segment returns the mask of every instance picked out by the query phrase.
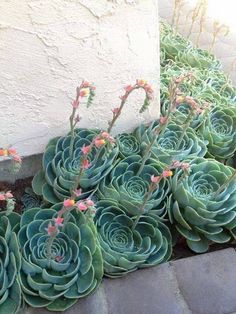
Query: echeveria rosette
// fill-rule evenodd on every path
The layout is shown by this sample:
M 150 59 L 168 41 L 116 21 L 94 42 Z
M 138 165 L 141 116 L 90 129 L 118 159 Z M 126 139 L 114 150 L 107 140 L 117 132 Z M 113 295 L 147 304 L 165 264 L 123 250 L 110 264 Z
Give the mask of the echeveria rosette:
M 100 283 L 103 275 L 103 264 L 101 252 L 97 240 L 95 227 L 92 222 L 88 223 L 84 214 L 78 211 L 74 210 L 70 213 L 69 220 L 60 230 L 53 242 L 51 251 L 53 256 L 48 257 L 48 246 L 49 236 L 46 229 L 51 221 L 57 216 L 58 210 L 61 206 L 57 205 L 50 209 L 32 208 L 24 212 L 21 218 L 21 228 L 18 234 L 19 243 L 22 253 L 22 268 L 19 276 L 25 302 L 31 306 L 38 308 L 45 307 L 51 311 L 64 311 L 76 303 L 78 299 L 88 295 L 94 291 Z
M 42 195 L 44 200 L 50 203 L 55 204 L 60 202 L 67 198 L 71 197 L 74 187 L 79 175 L 81 167 L 81 159 L 82 153 L 81 148 L 84 146 L 90 145 L 95 137 L 99 134 L 99 130 L 83 129 L 76 129 L 73 152 L 73 158 L 69 157 L 70 135 L 51 140 L 47 146 L 43 158 L 43 169 L 34 178 L 32 184 L 34 192 L 38 195 Z M 79 197 L 79 199 L 87 198 L 93 191 L 102 178 L 108 174 L 111 170 L 114 162 L 118 154 L 118 147 L 109 148 L 107 144 L 102 147 L 98 148 L 94 146 L 88 155 L 88 159 L 90 164 L 89 168 L 83 171 L 79 181 L 79 186 L 82 190 L 82 193 Z
M 232 157 L 236 149 L 236 107 L 231 106 L 225 107 L 227 106 L 215 106 L 211 111 L 201 126 L 198 131 L 201 136 L 208 141 L 208 152 L 209 156 L 213 157 L 219 160 L 226 159 Z
M 21 260 L 18 242 L 17 237 L 18 228 L 20 220 L 20 216 L 14 212 L 7 215 L 6 212 L 0 212 L 0 313 L 13 314 L 17 313 L 21 306 L 22 300 L 21 292 L 21 288 L 19 283 L 18 278 L 19 271 L 21 267 Z
M 140 152 L 140 144 L 135 137 L 131 134 L 126 133 L 122 133 L 116 137 L 116 142 L 119 148 L 119 154 L 121 158 L 125 158 L 130 156 L 139 154 Z
M 221 64 L 220 61 L 215 58 L 214 55 L 210 54 L 208 51 L 200 49 L 196 49 L 192 47 L 190 47 L 184 51 L 179 51 L 176 60 L 183 63 L 191 66 L 192 67 L 196 67 L 200 69 L 207 69 L 205 68 L 212 69 L 217 69 L 221 68 Z
M 97 209 L 95 217 L 95 222 L 97 227 L 98 237 L 102 252 L 104 263 L 104 271 L 106 276 L 115 278 L 123 276 L 128 273 L 136 270 L 140 268 L 144 268 L 156 265 L 166 261 L 170 258 L 172 251 L 172 241 L 170 232 L 168 228 L 157 215 L 150 213 L 141 216 L 139 221 L 133 229 L 134 217 L 128 214 L 129 209 L 111 200 L 103 199 L 96 204 Z
M 139 170 L 142 163 L 142 157 L 138 155 L 133 155 L 122 160 L 117 165 L 101 182 L 97 191 L 97 195 L 98 199 L 107 199 L 109 198 L 119 203 L 127 209 L 130 215 L 137 215 L 142 205 L 150 184 L 152 175 L 157 176 L 161 174 L 163 170 L 163 165 L 152 160 L 148 160 L 139 174 Z M 160 216 L 164 216 L 166 212 L 165 204 L 164 201 L 170 189 L 168 180 L 161 180 L 157 189 L 153 192 L 146 205 L 146 211 L 152 210 L 152 212 Z
M 203 157 L 207 151 L 206 145 L 204 141 L 198 137 L 193 129 L 189 127 L 186 131 L 180 144 L 178 148 L 176 146 L 178 141 L 182 134 L 183 130 L 182 126 L 178 123 L 173 121 L 167 124 L 167 126 L 163 134 L 158 137 L 156 142 L 152 146 L 151 156 L 154 160 L 159 161 L 164 164 L 169 165 L 175 160 L 183 161 L 187 158 Z M 157 126 L 159 122 L 155 121 L 148 127 L 142 124 L 134 132 L 134 134 L 141 144 L 141 152 L 144 153 L 149 143 L 151 142 L 154 135 L 154 131 Z
M 190 249 L 198 253 L 206 252 L 211 243 L 224 243 L 229 241 L 232 236 L 236 237 L 236 178 L 230 184 L 226 184 L 223 189 L 218 191 L 231 177 L 235 170 L 213 159 L 197 158 L 190 162 L 190 176 L 183 176 L 182 170 L 177 170 L 172 179 L 172 205 L 169 209 L 169 220 L 175 227 L 180 234 L 185 238 Z

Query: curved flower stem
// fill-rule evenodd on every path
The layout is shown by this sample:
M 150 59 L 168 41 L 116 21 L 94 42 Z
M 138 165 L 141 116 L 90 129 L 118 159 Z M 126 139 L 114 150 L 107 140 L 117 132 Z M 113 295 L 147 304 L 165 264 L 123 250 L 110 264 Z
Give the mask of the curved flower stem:
M 143 89 L 145 92 L 145 98 L 144 103 L 141 108 L 139 112 L 141 113 L 145 111 L 149 105 L 152 98 L 153 91 L 150 85 L 145 82 L 147 81 L 141 80 L 137 80 L 136 84 L 132 86 L 130 85 L 125 87 L 125 91 L 126 91 L 124 95 L 120 97 L 121 99 L 121 103 L 119 107 L 114 109 L 113 110 L 113 119 L 109 122 L 108 123 L 109 125 L 107 131 L 110 135 L 112 129 L 114 126 L 117 120 L 121 114 L 123 108 L 130 94 L 135 90 L 139 89 Z
M 236 169 L 235 169 L 232 175 L 228 178 L 223 185 L 219 187 L 219 189 L 214 193 L 213 198 L 217 197 L 219 194 L 220 193 L 224 190 L 226 186 L 228 186 L 235 178 L 236 180 Z
M 178 140 L 177 144 L 176 145 L 176 150 L 178 150 L 181 143 L 185 135 L 188 128 L 189 127 L 192 120 L 193 114 L 193 110 L 191 110 L 188 115 L 187 119 L 186 119 L 183 127 L 183 131 L 181 135 Z
M 142 205 L 140 209 L 140 214 L 138 214 L 136 218 L 132 227 L 132 230 L 134 230 L 138 223 L 140 219 L 140 218 L 144 212 L 145 210 L 145 208 L 150 197 L 152 193 L 156 187 L 156 184 L 152 183 L 151 184 L 148 191 L 147 192 L 144 198 L 143 204 Z
M 151 153 L 152 147 L 157 140 L 160 132 L 161 130 L 162 129 L 158 127 L 154 135 L 152 140 L 149 144 L 142 159 L 142 162 L 139 169 L 137 173 L 137 176 L 139 176 L 143 169 L 145 164 L 149 157 Z
M 71 159 L 73 154 L 73 149 L 75 137 L 75 131 L 74 133 L 76 123 L 75 125 L 74 121 L 76 112 L 76 108 L 73 108 L 72 115 L 71 113 L 70 119 L 70 123 L 71 137 L 69 149 L 69 155 Z
M 49 260 L 52 259 L 53 255 L 52 252 L 52 246 L 54 241 L 56 237 L 56 233 L 55 235 L 51 235 L 48 240 L 46 246 L 46 255 Z

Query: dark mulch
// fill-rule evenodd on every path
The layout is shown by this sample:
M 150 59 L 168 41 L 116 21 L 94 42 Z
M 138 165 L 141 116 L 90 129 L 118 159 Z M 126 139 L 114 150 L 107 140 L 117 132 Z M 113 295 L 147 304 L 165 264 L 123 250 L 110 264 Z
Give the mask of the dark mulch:
M 13 194 L 16 200 L 16 204 L 15 211 L 19 213 L 21 213 L 23 204 L 22 205 L 21 198 L 24 193 L 26 187 L 31 187 L 32 177 L 29 178 L 17 180 L 14 184 L 12 184 L 5 182 L 0 182 L 0 191 L 8 191 L 10 190 Z M 193 256 L 198 254 L 191 251 L 188 247 L 186 243 L 185 239 L 180 239 L 176 244 L 173 249 L 173 251 L 172 260 L 176 260 L 182 258 Z M 236 249 L 236 244 L 234 243 L 228 243 L 224 244 L 212 244 L 210 247 L 209 252 L 220 250 L 227 248 L 232 247 Z M 4 201 L 0 202 L 0 208 L 4 208 L 5 206 Z
M 13 184 L 5 182 L 0 182 L 0 191 L 11 191 L 14 196 L 15 200 L 16 198 L 16 202 L 15 211 L 19 213 L 20 213 L 23 211 L 21 210 L 23 205 L 21 201 L 21 198 L 23 195 L 26 187 L 31 187 L 32 177 L 29 178 L 16 180 L 17 181 Z M 3 202 L 0 201 L 0 208 L 5 208 L 5 202 L 1 201 Z

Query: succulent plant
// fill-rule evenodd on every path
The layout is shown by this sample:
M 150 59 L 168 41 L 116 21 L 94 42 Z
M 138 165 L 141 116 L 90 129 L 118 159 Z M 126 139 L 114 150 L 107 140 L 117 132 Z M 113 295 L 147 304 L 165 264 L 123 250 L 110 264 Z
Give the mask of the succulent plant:
M 69 221 L 65 223 L 56 236 L 51 246 L 51 252 L 50 256 L 48 250 L 50 238 L 47 228 L 56 216 L 61 205 L 59 204 L 50 209 L 32 208 L 24 212 L 21 218 L 20 229 L 18 236 L 20 246 L 22 253 L 22 268 L 19 277 L 25 301 L 31 306 L 36 308 L 45 307 L 51 311 L 64 311 L 71 306 L 76 303 L 78 299 L 87 295 L 94 291 L 101 281 L 103 275 L 102 254 L 97 242 L 96 231 L 94 224 L 87 221 L 83 213 L 74 209 L 69 215 Z
M 209 246 L 212 242 L 221 243 L 228 242 L 232 236 L 236 237 L 236 179 L 235 170 L 213 159 L 196 158 L 190 162 L 190 167 L 191 171 L 189 176 L 183 176 L 182 170 L 177 170 L 172 179 L 172 204 L 168 209 L 170 222 L 174 225 L 177 230 L 187 241 L 188 246 L 195 252 L 200 253 L 207 251 Z
M 12 314 L 17 313 L 21 306 L 22 300 L 21 290 L 18 278 L 19 271 L 21 267 L 21 261 L 19 247 L 16 233 L 18 232 L 18 228 L 20 219 L 19 215 L 13 212 L 7 215 L 6 212 L 0 212 L 0 313 Z
M 111 173 L 102 180 L 97 191 L 98 199 L 112 199 L 125 207 L 129 214 L 136 215 L 142 205 L 150 183 L 152 175 L 157 176 L 162 172 L 164 166 L 152 160 L 148 160 L 139 174 L 139 172 L 142 162 L 142 156 L 134 155 L 124 159 L 120 162 L 117 165 L 111 172 Z M 146 211 L 152 210 L 152 212 L 162 217 L 166 213 L 164 200 L 169 191 L 169 180 L 163 180 L 160 182 L 159 189 L 155 190 L 146 205 Z
M 52 204 L 55 204 L 64 200 L 72 195 L 72 191 L 78 187 L 76 182 L 80 174 L 82 153 L 81 149 L 83 146 L 90 145 L 94 138 L 98 135 L 99 131 L 97 130 L 85 129 L 76 129 L 73 150 L 73 158 L 69 158 L 70 135 L 64 137 L 56 138 L 50 141 L 46 148 L 43 158 L 43 170 L 39 171 L 34 178 L 32 184 L 33 189 L 36 194 L 42 196 L 44 200 Z M 111 171 L 114 162 L 118 154 L 118 147 L 111 148 L 107 146 L 105 146 L 98 148 L 94 146 L 88 156 L 90 167 L 83 171 L 82 175 L 80 176 L 79 185 L 83 192 L 80 196 L 79 199 L 87 198 L 101 180 L 104 177 Z
M 95 217 L 96 227 L 97 225 L 98 239 L 101 247 L 104 263 L 104 267 L 105 275 L 109 277 L 119 277 L 136 270 L 139 268 L 144 268 L 156 265 L 166 261 L 170 258 L 172 251 L 172 244 L 170 231 L 157 215 L 150 213 L 141 216 L 135 228 L 133 228 L 134 220 L 135 217 L 129 214 L 130 210 L 114 201 L 105 199 L 100 201 L 96 204 L 97 209 Z
M 33 192 L 32 188 L 27 187 L 25 190 L 25 192 L 21 198 L 21 202 L 23 203 L 23 207 L 22 210 L 26 210 L 30 208 L 41 207 L 42 203 L 42 201 L 40 197 Z
M 119 154 L 121 158 L 125 158 L 130 156 L 139 154 L 140 152 L 140 144 L 135 137 L 131 134 L 126 133 L 122 133 L 116 137 L 116 140 L 119 147 Z
M 207 150 L 206 145 L 202 139 L 198 138 L 196 134 L 193 129 L 189 127 L 183 135 L 183 129 L 179 123 L 172 121 L 167 126 L 163 134 L 160 135 L 157 140 L 152 147 L 151 156 L 154 160 L 160 161 L 162 163 L 169 165 L 173 160 L 177 160 L 182 161 L 187 158 L 202 157 L 206 154 Z M 141 144 L 141 152 L 143 153 L 146 149 L 147 145 L 152 141 L 153 136 L 155 136 L 153 130 L 158 126 L 159 122 L 155 121 L 148 127 L 142 124 L 134 132 L 134 134 Z M 178 140 L 183 136 L 183 138 L 178 147 Z
M 208 115 L 204 122 L 198 130 L 204 139 L 208 141 L 208 152 L 211 157 L 215 157 L 217 159 L 227 159 L 233 156 L 236 149 L 236 107 L 231 106 L 215 106 Z

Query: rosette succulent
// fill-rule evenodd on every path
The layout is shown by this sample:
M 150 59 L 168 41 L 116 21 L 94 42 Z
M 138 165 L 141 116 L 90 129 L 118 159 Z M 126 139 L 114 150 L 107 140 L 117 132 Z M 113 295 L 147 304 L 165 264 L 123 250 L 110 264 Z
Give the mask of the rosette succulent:
M 170 222 L 174 225 L 177 230 L 187 241 L 188 246 L 194 251 L 200 253 L 207 251 L 209 246 L 212 242 L 221 243 L 228 242 L 233 235 L 236 239 L 236 174 L 234 169 L 223 164 L 213 159 L 195 158 L 190 164 L 190 175 L 186 177 L 181 170 L 177 170 L 172 179 L 172 206 L 168 208 Z
M 6 213 L 1 211 L 0 216 L 0 313 L 12 314 L 17 313 L 20 308 L 22 302 L 20 283 L 19 285 L 18 277 L 19 271 L 21 267 L 21 261 L 19 247 L 17 239 L 17 235 L 20 218 L 19 214 L 13 213 L 6 215 Z
M 122 160 L 111 172 L 111 173 L 102 180 L 97 191 L 98 199 L 106 199 L 110 198 L 124 206 L 130 215 L 137 215 L 142 205 L 150 184 L 152 175 L 159 176 L 163 169 L 162 165 L 152 160 L 147 161 L 140 173 L 139 172 L 142 162 L 142 157 L 137 155 L 133 155 Z M 165 205 L 165 199 L 169 191 L 169 180 L 161 180 L 158 188 L 152 194 L 146 205 L 146 211 L 150 210 L 160 216 L 162 216 L 166 214 Z
M 140 152 L 140 145 L 136 138 L 131 134 L 125 133 L 121 133 L 123 134 L 118 135 L 116 139 L 119 149 L 119 154 L 121 158 L 125 158 L 130 156 L 139 154 Z
M 35 208 L 29 209 L 22 214 L 20 225 L 20 230 L 18 234 L 19 243 L 22 253 L 22 268 L 19 276 L 25 302 L 31 306 L 36 308 L 45 307 L 49 310 L 54 311 L 64 311 L 78 301 L 78 299 L 88 295 L 95 290 L 101 281 L 103 274 L 103 264 L 101 252 L 97 242 L 96 231 L 94 224 L 86 219 L 84 214 L 74 209 L 69 215 L 69 219 L 59 230 L 51 244 L 49 252 L 50 235 L 48 231 L 49 226 L 57 216 L 58 211 L 60 204 L 53 208 L 47 209 Z
M 215 106 L 208 115 L 204 122 L 198 130 L 202 137 L 208 141 L 208 152 L 211 157 L 215 157 L 217 159 L 227 159 L 233 156 L 236 149 L 236 107 L 231 106 L 225 107 L 227 106 Z
M 173 160 L 177 160 L 182 161 L 188 158 L 198 157 L 202 157 L 206 154 L 207 150 L 205 142 L 197 136 L 195 132 L 192 128 L 188 127 L 185 133 L 183 134 L 183 128 L 179 123 L 172 121 L 167 126 L 163 134 L 160 134 L 156 141 L 152 146 L 151 157 L 155 160 L 157 160 L 167 165 L 171 164 Z M 142 124 L 134 132 L 134 134 L 141 144 L 141 149 L 142 155 L 146 150 L 147 146 L 151 143 L 154 135 L 155 137 L 154 131 L 158 126 L 159 122 L 155 121 L 148 127 Z M 179 144 L 178 141 L 184 136 Z
M 98 237 L 102 252 L 104 263 L 104 271 L 106 276 L 113 277 L 120 277 L 139 268 L 143 268 L 156 265 L 166 261 L 170 258 L 172 251 L 172 243 L 170 231 L 167 226 L 161 221 L 159 217 L 154 214 L 149 213 L 141 216 L 135 228 L 133 228 L 134 222 L 134 217 L 129 214 L 130 210 L 127 208 L 111 200 L 104 199 L 97 203 L 97 209 L 95 217 L 95 222 L 97 227 Z
M 98 130 L 84 129 L 77 129 L 76 128 L 72 159 L 69 154 L 71 137 L 70 135 L 63 137 L 56 138 L 50 141 L 46 148 L 43 158 L 43 170 L 37 173 L 32 182 L 33 189 L 36 194 L 42 196 L 44 200 L 50 203 L 55 204 L 64 200 L 72 195 L 72 191 L 78 188 L 77 183 L 78 177 L 80 177 L 79 186 L 83 192 L 79 198 L 82 199 L 86 198 L 95 188 L 98 183 L 111 171 L 114 162 L 118 154 L 118 147 L 111 148 L 106 145 L 98 148 L 94 146 L 88 155 L 88 159 L 90 164 L 89 168 L 85 170 L 80 175 L 82 153 L 81 148 L 84 146 L 90 145 L 99 132 Z

